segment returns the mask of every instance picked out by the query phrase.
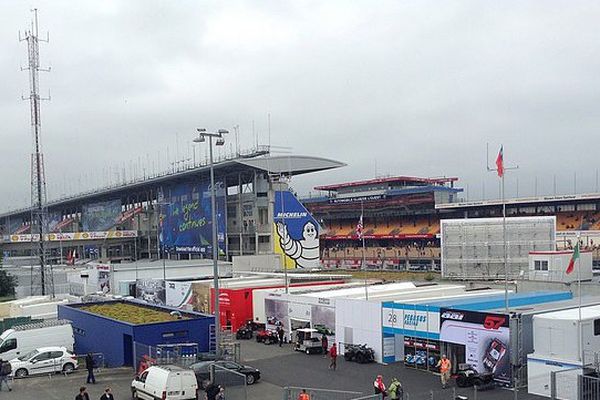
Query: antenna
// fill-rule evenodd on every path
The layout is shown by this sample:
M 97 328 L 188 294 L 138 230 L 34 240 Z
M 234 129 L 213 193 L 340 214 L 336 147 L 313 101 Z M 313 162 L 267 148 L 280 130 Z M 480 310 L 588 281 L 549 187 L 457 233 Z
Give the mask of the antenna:
M 39 42 L 49 42 L 49 36 L 44 40 L 38 39 L 38 16 L 37 9 L 33 9 L 33 17 L 30 30 L 24 32 L 23 37 L 19 31 L 19 40 L 28 42 L 28 67 L 20 69 L 29 71 L 30 95 L 22 100 L 29 100 L 30 105 L 31 132 L 33 144 L 31 159 L 31 227 L 32 254 L 36 255 L 40 263 L 39 280 L 42 295 L 46 295 L 49 288 L 51 294 L 54 298 L 54 285 L 52 271 L 52 267 L 46 265 L 45 233 L 47 220 L 47 194 L 41 136 L 41 125 L 40 104 L 41 100 L 50 100 L 50 98 L 41 98 L 39 94 L 39 71 L 49 72 L 50 68 L 40 68 L 39 57 Z M 31 269 L 31 291 L 34 295 L 34 286 L 37 282 L 32 264 Z M 48 282 L 46 278 L 46 268 L 49 268 L 50 276 Z M 37 247 L 34 243 L 36 236 L 38 240 Z
M 270 148 L 271 142 L 271 114 L 269 111 L 268 116 L 268 145 Z

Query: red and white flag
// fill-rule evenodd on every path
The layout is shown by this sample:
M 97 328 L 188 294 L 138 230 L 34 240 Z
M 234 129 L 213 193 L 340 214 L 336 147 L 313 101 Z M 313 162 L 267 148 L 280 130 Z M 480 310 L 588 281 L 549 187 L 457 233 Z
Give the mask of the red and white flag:
M 356 232 L 357 236 L 359 239 L 362 238 L 363 232 L 363 215 L 361 214 L 360 218 L 356 226 Z
M 496 162 L 498 176 L 501 177 L 504 175 L 504 171 L 503 154 L 503 146 L 501 146 L 500 150 L 497 157 Z

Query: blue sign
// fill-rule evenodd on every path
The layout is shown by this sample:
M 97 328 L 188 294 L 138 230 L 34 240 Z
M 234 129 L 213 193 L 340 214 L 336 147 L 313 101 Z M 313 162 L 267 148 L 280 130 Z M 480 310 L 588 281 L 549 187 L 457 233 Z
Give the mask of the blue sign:
M 286 267 L 289 267 L 288 261 L 290 261 L 292 268 L 315 268 L 319 267 L 319 234 L 320 226 L 314 218 L 295 196 L 291 191 L 277 191 L 275 194 L 274 220 L 275 224 L 274 234 L 275 248 L 276 252 L 283 255 Z
M 196 253 L 212 255 L 212 221 L 210 184 L 206 182 L 199 183 L 187 183 L 174 186 L 163 191 L 166 204 L 161 211 L 161 243 L 167 251 L 179 253 Z M 216 182 L 216 215 L 218 246 L 220 255 L 225 254 L 226 211 L 225 204 L 225 193 L 222 182 Z

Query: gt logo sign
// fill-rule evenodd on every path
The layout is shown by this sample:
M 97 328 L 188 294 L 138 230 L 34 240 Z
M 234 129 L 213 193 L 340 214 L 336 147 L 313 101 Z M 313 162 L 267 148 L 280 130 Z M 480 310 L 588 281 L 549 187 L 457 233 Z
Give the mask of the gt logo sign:
M 496 330 L 500 328 L 505 322 L 506 318 L 502 316 L 491 316 L 487 315 L 485 319 L 483 325 L 485 329 Z

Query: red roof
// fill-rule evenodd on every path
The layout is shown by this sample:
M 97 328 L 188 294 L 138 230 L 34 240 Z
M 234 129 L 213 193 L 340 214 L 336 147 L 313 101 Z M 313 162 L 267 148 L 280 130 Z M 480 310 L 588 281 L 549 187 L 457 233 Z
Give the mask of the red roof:
M 374 178 L 374 179 L 335 184 L 315 187 L 314 190 L 319 190 L 328 191 L 351 187 L 364 186 L 376 184 L 399 182 L 415 183 L 434 184 L 443 184 L 458 181 L 457 177 L 427 178 L 407 176 L 395 176 L 397 177 Z

